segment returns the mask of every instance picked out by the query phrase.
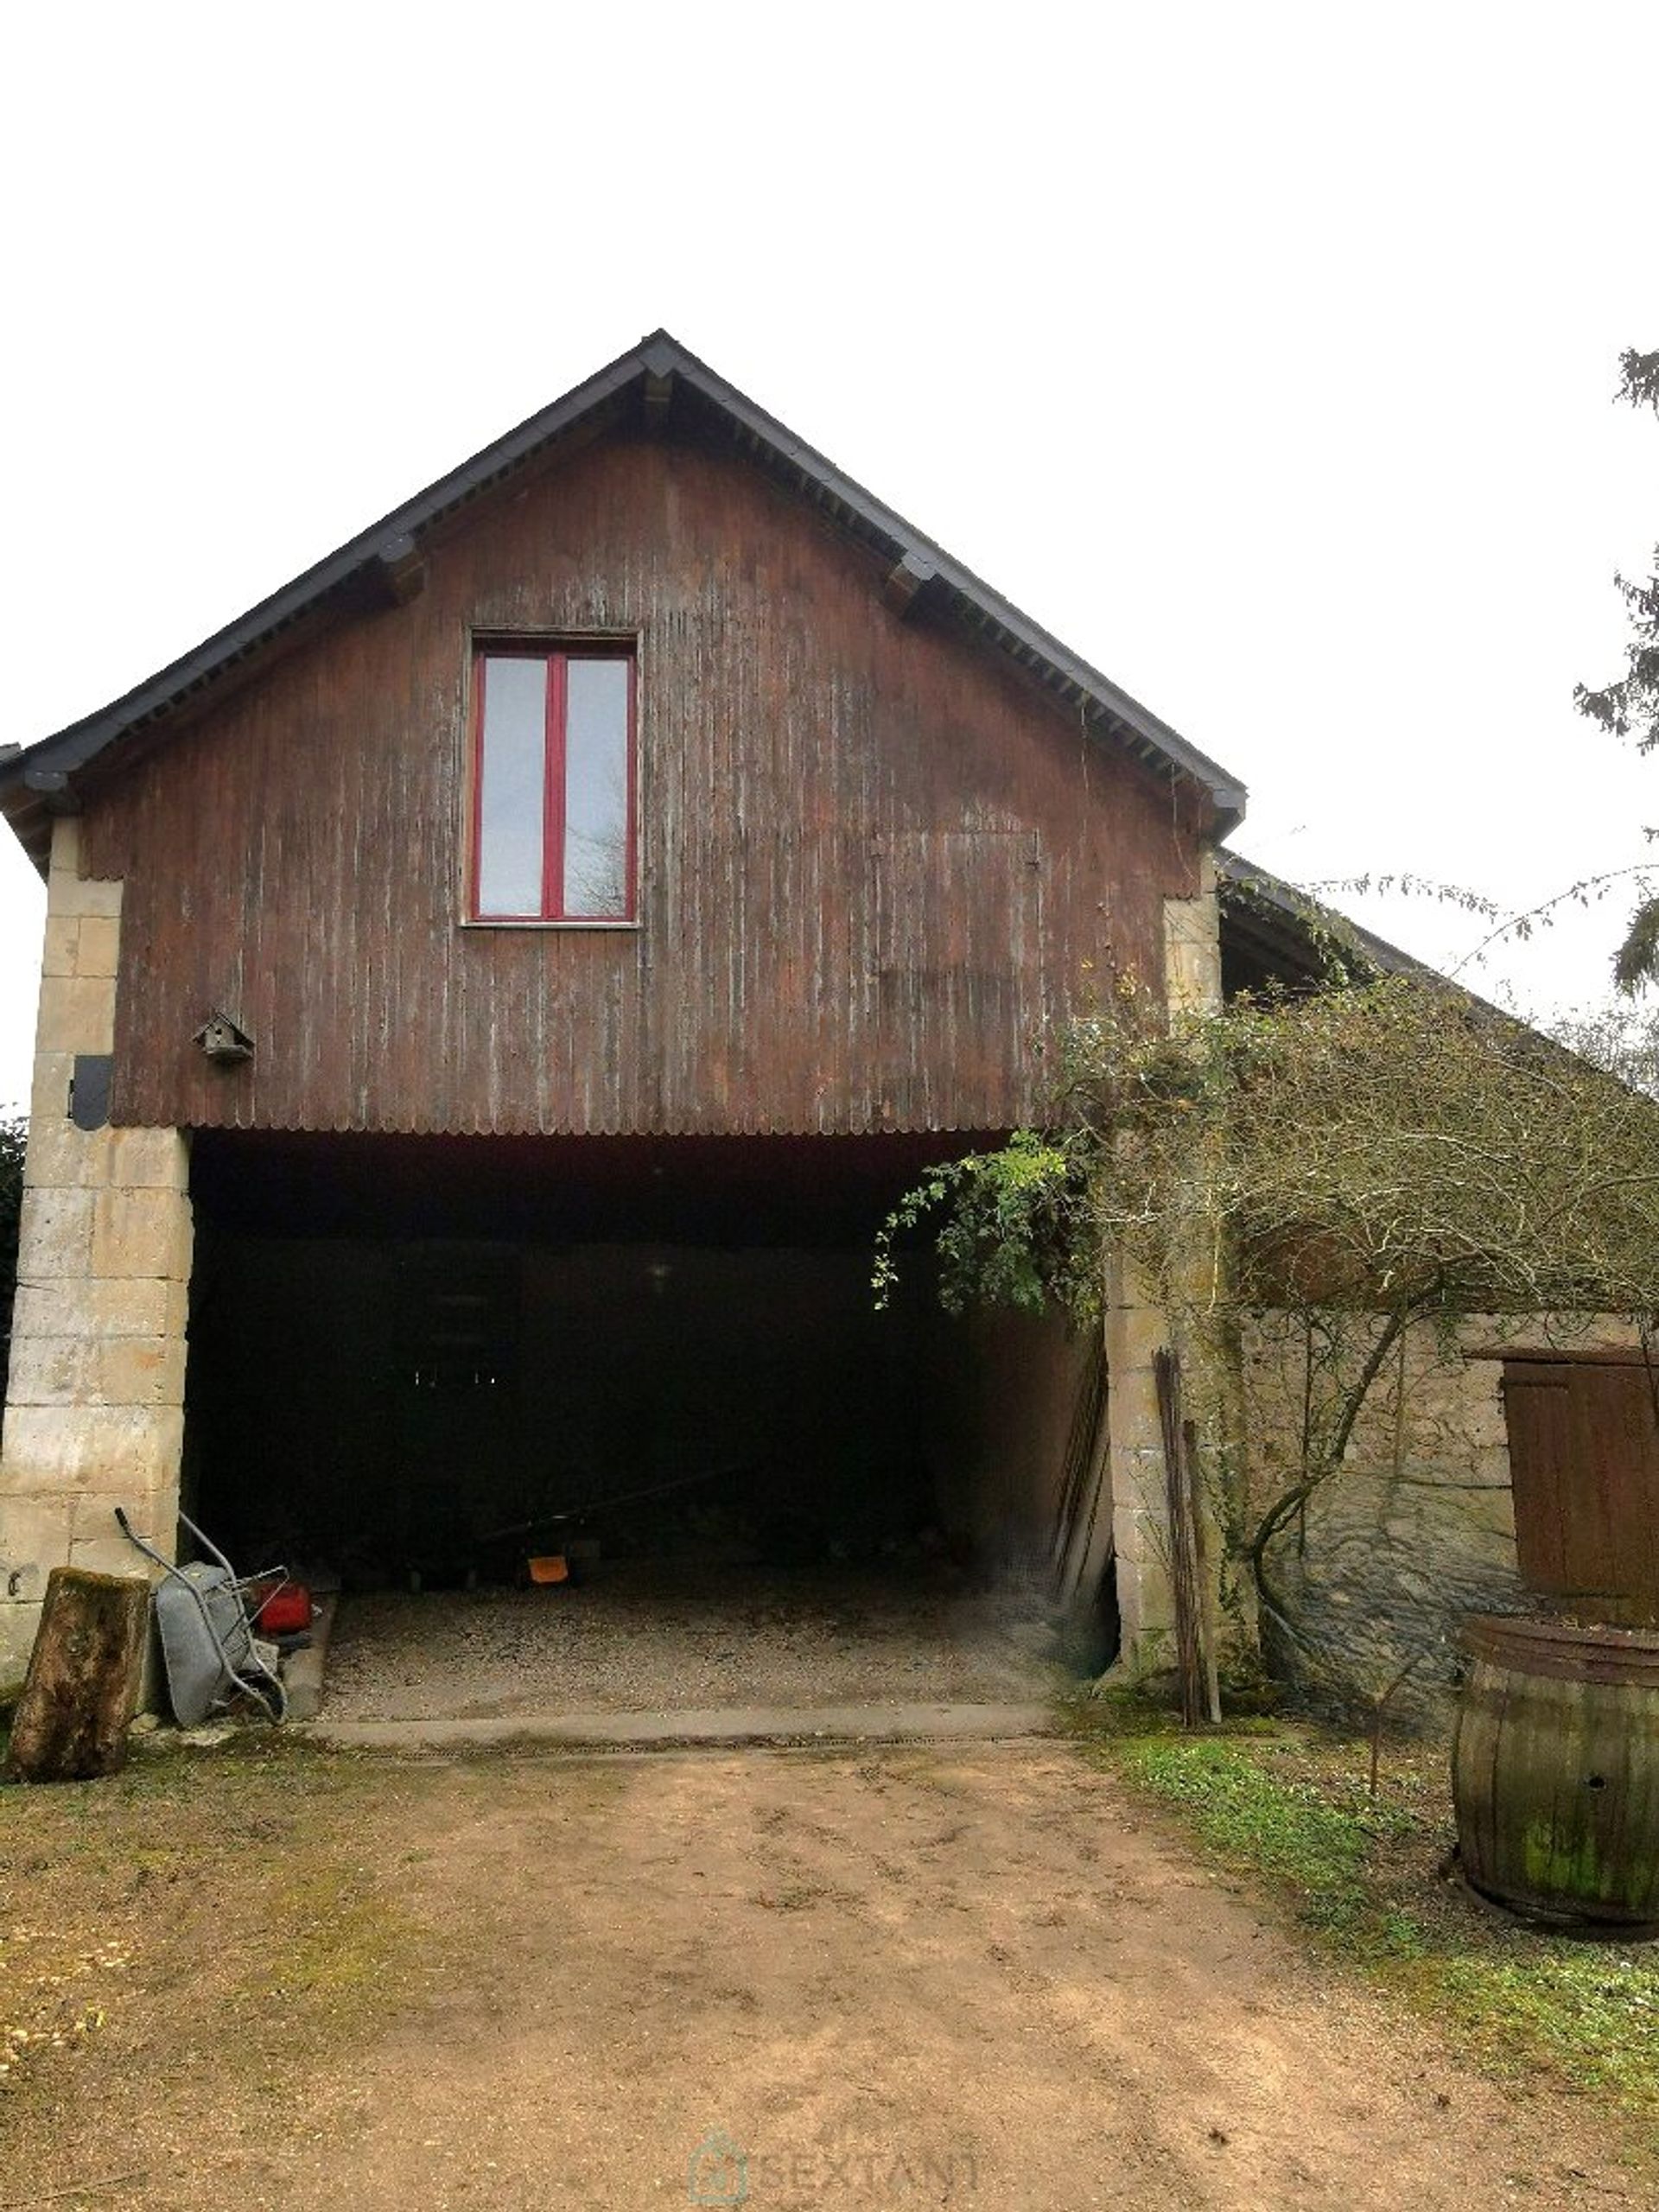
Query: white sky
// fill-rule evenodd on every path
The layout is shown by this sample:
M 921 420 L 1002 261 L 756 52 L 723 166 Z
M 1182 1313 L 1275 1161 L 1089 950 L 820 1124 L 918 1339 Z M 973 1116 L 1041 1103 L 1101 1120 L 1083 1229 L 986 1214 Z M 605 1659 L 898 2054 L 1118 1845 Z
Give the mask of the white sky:
M 1653 204 L 1659 8 L 1641 4 L 1230 5 L 658 7 L 287 5 L 280 9 L 83 5 L 15 11 L 4 41 L 11 96 L 0 156 L 10 338 L 3 360 L 9 671 L 0 738 L 29 743 L 106 702 L 659 323 L 1249 784 L 1241 850 L 1303 881 L 1410 869 L 1524 907 L 1584 874 L 1641 861 L 1659 779 L 1573 712 L 1571 686 L 1618 674 L 1627 632 L 1611 574 L 1643 569 L 1659 529 L 1659 423 L 1610 404 L 1622 347 L 1659 346 L 1659 234 Z M 1468 976 L 1538 1009 L 1598 1000 L 1627 897 Z M 7 836 L 0 839 L 0 1102 L 26 1095 L 41 894 Z M 1344 901 L 1376 929 L 1445 964 L 1485 933 L 1455 909 Z

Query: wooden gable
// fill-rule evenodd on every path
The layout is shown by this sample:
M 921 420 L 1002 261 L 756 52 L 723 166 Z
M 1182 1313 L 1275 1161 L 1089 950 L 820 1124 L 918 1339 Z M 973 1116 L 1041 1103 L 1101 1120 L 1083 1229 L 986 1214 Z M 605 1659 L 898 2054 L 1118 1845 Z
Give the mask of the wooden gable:
M 963 634 L 893 608 L 873 556 L 738 458 L 692 443 L 618 434 L 469 509 L 427 548 L 424 589 L 301 647 L 88 791 L 83 866 L 125 882 L 113 1112 L 127 1123 L 420 1131 L 713 1132 L 1006 1128 L 1031 1113 L 1040 1092 L 1039 1034 L 1117 966 L 1160 974 L 1161 899 L 1196 887 L 1198 802 L 1128 755 L 1093 743 L 1065 705 Z M 469 644 L 478 633 L 577 638 L 598 632 L 637 640 L 639 701 L 639 926 L 628 931 L 532 931 L 464 925 Z M 252 1061 L 229 1071 L 208 1065 L 189 1040 L 211 1007 L 228 1007 L 257 1042 Z

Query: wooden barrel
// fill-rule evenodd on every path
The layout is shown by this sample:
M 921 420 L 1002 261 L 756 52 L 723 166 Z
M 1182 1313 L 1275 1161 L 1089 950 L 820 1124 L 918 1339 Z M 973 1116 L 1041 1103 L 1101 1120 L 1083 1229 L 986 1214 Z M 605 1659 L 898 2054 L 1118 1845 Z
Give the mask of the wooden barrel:
M 1463 1638 L 1473 1660 L 1463 1689 L 1452 1750 L 1453 1785 L 1464 1872 L 1478 1891 L 1529 1917 L 1611 1934 L 1659 1923 L 1659 1632 L 1574 1624 L 1552 1618 L 1477 1616 L 1464 1623 Z

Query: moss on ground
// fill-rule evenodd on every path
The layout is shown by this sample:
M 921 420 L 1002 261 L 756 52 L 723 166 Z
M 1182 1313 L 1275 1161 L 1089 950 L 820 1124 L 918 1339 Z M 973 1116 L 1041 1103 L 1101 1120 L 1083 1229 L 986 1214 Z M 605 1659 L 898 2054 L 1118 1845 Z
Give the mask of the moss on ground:
M 213 2018 L 215 2074 L 276 2093 L 297 2088 L 308 2067 L 354 2043 L 396 2012 L 434 1953 L 433 1935 L 405 1912 L 384 1862 L 372 1872 L 352 1849 L 355 1807 L 383 1821 L 400 1790 L 383 1768 L 317 1755 L 296 1743 L 251 1733 L 210 1752 L 145 1752 L 104 1782 L 5 1790 L 0 1837 L 0 2094 L 23 2091 L 40 2056 L 88 2045 L 117 2022 L 139 2046 L 171 2006 Z
M 1452 2049 L 1495 2074 L 1514 2078 L 1540 2071 L 1649 2120 L 1659 2120 L 1659 1946 L 1581 1940 L 1535 1931 L 1476 1901 L 1451 1871 L 1455 1832 L 1445 1753 L 1416 1741 L 1384 1746 L 1375 1797 L 1368 1787 L 1370 1743 L 1287 1721 L 1188 1734 L 1147 1704 L 1122 1699 L 1072 1705 L 1066 1722 L 1084 1754 L 1173 1813 L 1218 1863 L 1258 1879 L 1332 1958 L 1382 1984 L 1444 2032 Z

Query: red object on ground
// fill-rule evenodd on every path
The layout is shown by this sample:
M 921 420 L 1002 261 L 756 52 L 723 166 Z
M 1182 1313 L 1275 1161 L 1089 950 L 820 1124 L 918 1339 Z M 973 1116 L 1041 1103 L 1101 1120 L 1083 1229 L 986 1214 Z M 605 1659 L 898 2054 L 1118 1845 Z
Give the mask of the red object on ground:
M 285 1634 L 310 1629 L 314 1612 L 309 1591 L 303 1586 L 289 1583 L 280 1586 L 260 1605 L 256 1618 L 257 1627 L 268 1634 Z

